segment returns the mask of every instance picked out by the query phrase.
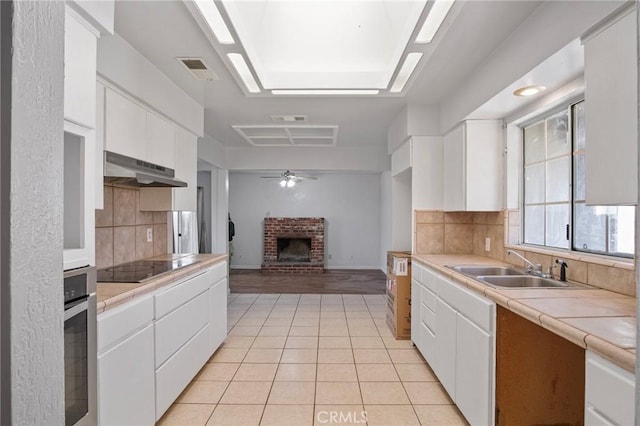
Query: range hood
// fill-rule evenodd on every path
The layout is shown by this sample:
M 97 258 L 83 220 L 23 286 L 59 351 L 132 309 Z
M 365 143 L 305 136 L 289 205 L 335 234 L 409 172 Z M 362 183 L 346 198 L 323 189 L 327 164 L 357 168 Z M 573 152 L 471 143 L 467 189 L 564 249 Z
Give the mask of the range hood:
M 111 183 L 125 186 L 142 187 L 186 187 L 187 183 L 174 178 L 174 170 L 169 168 L 111 152 L 105 150 L 104 155 L 104 183 Z

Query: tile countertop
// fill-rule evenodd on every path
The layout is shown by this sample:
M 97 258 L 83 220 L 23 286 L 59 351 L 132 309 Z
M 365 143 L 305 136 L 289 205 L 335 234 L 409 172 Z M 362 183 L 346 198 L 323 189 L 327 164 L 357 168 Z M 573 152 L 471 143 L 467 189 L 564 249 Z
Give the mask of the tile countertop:
M 635 373 L 636 345 L 636 298 L 592 287 L 581 289 L 502 289 L 489 286 L 446 267 L 445 265 L 509 265 L 493 259 L 471 255 L 412 255 L 413 260 L 430 266 L 442 274 L 494 301 L 499 305 L 545 328 L 583 348 L 594 351 L 630 372 Z
M 200 262 L 192 264 L 173 271 L 166 272 L 139 283 L 113 283 L 97 282 L 97 312 L 98 314 L 132 299 L 137 296 L 141 295 L 170 284 L 189 275 L 223 261 L 227 259 L 227 254 L 167 254 L 149 258 L 143 260 L 172 260 L 180 258 L 189 259 L 195 259 Z

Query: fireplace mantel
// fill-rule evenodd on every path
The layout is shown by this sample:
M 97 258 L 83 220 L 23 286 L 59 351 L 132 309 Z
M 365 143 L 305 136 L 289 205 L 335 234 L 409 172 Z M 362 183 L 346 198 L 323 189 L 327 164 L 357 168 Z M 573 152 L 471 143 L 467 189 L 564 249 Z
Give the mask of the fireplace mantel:
M 325 218 L 301 218 L 269 217 L 264 219 L 264 255 L 262 267 L 262 271 L 266 273 L 291 273 L 295 274 L 314 273 L 322 273 L 325 269 Z M 309 261 L 300 262 L 278 261 L 278 238 L 307 238 L 311 240 L 311 247 Z

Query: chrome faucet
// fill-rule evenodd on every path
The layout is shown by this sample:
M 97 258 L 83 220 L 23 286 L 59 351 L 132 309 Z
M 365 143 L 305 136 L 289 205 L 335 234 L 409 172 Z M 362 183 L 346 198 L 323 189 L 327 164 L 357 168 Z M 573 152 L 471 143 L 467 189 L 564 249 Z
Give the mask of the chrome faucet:
M 529 274 L 544 278 L 548 278 L 550 274 L 545 274 L 542 270 L 542 264 L 535 264 L 530 261 L 523 256 L 518 253 L 511 250 L 506 250 L 507 255 L 511 255 L 511 254 L 515 255 L 522 260 L 527 264 L 527 271 Z

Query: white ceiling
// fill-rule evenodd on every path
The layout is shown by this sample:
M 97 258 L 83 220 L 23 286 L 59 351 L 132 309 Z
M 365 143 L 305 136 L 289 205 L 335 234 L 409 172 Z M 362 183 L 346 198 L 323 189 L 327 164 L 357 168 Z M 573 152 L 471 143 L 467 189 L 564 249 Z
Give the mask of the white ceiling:
M 268 89 L 383 89 L 387 87 L 427 1 L 410 0 L 396 1 L 383 0 L 373 1 L 350 0 L 342 1 L 295 0 L 267 1 L 237 1 L 223 0 L 224 7 L 263 87 Z
M 461 2 L 454 21 L 442 27 L 441 32 L 446 35 L 438 43 L 434 42 L 416 71 L 415 80 L 405 97 L 246 97 L 182 1 L 116 1 L 115 30 L 187 93 L 205 106 L 205 133 L 227 146 L 246 147 L 250 145 L 231 127 L 235 125 L 262 125 L 271 123 L 270 115 L 307 115 L 309 125 L 339 125 L 338 147 L 367 147 L 385 149 L 387 141 L 387 129 L 402 108 L 409 103 L 417 105 L 438 105 L 467 78 L 540 3 L 528 1 L 475 1 Z M 197 81 L 176 61 L 175 57 L 202 57 L 220 77 L 220 81 L 210 82 Z

